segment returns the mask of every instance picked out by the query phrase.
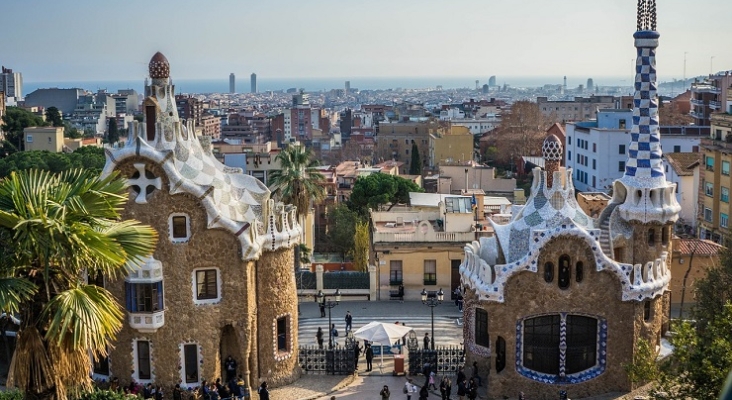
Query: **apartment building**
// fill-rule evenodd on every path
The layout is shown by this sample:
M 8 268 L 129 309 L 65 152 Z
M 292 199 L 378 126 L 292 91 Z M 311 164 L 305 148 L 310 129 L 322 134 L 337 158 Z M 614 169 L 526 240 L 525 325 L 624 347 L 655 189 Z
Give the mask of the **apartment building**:
M 701 146 L 704 155 L 699 197 L 698 234 L 700 239 L 708 239 L 721 244 L 729 231 L 729 217 L 732 213 L 730 205 L 730 188 L 732 188 L 732 178 L 730 178 L 730 166 L 732 162 L 732 114 L 726 113 L 716 113 L 711 115 L 711 133 L 710 137 L 702 139 Z

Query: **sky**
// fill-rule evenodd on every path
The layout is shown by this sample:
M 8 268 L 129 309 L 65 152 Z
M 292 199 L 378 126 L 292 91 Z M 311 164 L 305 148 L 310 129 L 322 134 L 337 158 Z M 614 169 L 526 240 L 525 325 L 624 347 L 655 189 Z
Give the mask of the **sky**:
M 292 78 L 421 77 L 474 77 L 484 83 L 490 75 L 504 76 L 591 77 L 597 82 L 604 77 L 632 77 L 635 54 L 633 44 L 636 16 L 636 0 L 365 0 L 133 0 L 115 1 L 83 0 L 19 0 L 2 2 L 3 32 L 0 42 L 0 64 L 23 74 L 24 82 L 110 81 L 144 79 L 150 57 L 158 50 L 167 55 L 173 79 L 227 79 L 231 72 L 244 79 L 253 71 L 260 77 Z M 686 77 L 732 68 L 732 53 L 727 48 L 732 39 L 732 0 L 658 0 L 658 29 L 661 35 L 656 61 L 660 80 L 681 79 L 684 74 L 684 58 L 686 52 Z

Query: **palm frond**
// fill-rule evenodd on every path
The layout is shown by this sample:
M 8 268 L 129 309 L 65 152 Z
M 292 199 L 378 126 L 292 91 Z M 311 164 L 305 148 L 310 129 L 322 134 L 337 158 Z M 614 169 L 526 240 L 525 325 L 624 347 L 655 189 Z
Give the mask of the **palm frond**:
M 38 288 L 30 281 L 24 278 L 10 277 L 2 277 L 0 280 L 0 310 L 6 313 L 11 314 L 18 312 L 22 303 L 30 300 L 37 291 Z
M 65 351 L 75 351 L 83 349 L 97 353 L 102 353 L 106 351 L 106 347 L 119 331 L 122 325 L 123 312 L 115 299 L 106 289 L 93 285 L 82 285 L 58 293 L 46 306 L 43 311 L 43 316 L 50 321 L 44 338 L 52 344 L 60 347 Z
M 16 387 L 22 390 L 33 390 L 36 394 L 41 393 L 53 388 L 56 383 L 56 375 L 54 372 L 53 364 L 44 344 L 40 333 L 36 327 L 30 326 L 18 332 L 18 338 L 8 373 L 7 386 L 12 387 Z

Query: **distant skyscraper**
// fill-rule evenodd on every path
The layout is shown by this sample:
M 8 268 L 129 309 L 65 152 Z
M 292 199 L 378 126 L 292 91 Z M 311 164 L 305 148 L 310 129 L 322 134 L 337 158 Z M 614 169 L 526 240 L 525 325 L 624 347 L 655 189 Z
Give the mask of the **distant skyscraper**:
M 350 93 L 350 89 L 351 89 L 350 85 L 350 81 L 345 81 L 345 90 L 346 94 Z
M 14 73 L 12 69 L 6 68 L 3 65 L 0 75 L 0 92 L 4 92 L 5 96 L 8 97 L 22 98 L 22 74 L 18 72 Z
M 479 88 L 479 80 L 475 80 L 475 89 L 478 90 Z
M 233 73 L 231 73 L 229 77 L 229 92 L 232 93 L 236 93 L 235 86 L 235 74 Z
M 496 86 L 496 76 L 491 76 L 489 79 L 488 85 L 489 87 L 493 87 Z
M 252 73 L 250 78 L 251 84 L 251 93 L 257 93 L 257 77 L 256 73 Z
M 594 90 L 594 83 L 592 78 L 588 78 L 586 88 L 587 86 L 587 90 L 590 92 Z
M 489 91 L 489 86 L 488 84 L 484 84 L 482 87 L 482 92 L 483 94 L 487 94 Z

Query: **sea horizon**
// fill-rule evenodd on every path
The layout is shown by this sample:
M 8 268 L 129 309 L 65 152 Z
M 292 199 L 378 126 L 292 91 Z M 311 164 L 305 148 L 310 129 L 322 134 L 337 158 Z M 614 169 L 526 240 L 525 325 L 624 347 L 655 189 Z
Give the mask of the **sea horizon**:
M 332 89 L 344 89 L 346 81 L 350 81 L 351 89 L 368 90 L 411 89 L 434 89 L 441 85 L 443 90 L 467 88 L 475 89 L 475 79 L 468 77 L 376 77 L 350 78 L 277 78 L 257 77 L 258 92 L 281 91 L 293 88 L 302 89 L 308 92 L 328 91 Z M 134 89 L 141 93 L 144 87 L 144 79 L 137 80 L 102 80 L 50 81 L 24 82 L 23 89 L 25 95 L 41 88 L 79 88 L 94 91 L 102 89 L 112 92 L 122 89 Z M 173 79 L 176 93 L 229 93 L 228 77 L 221 79 Z M 542 87 L 546 85 L 562 85 L 563 77 L 497 77 L 496 86 L 508 85 L 512 87 Z M 600 77 L 592 79 L 595 86 L 631 86 L 630 77 Z M 250 85 L 249 75 L 236 81 L 237 93 L 249 93 Z M 586 85 L 587 79 L 566 77 L 568 89 L 573 89 L 580 85 Z M 479 80 L 479 87 L 488 83 L 488 77 L 484 80 Z

